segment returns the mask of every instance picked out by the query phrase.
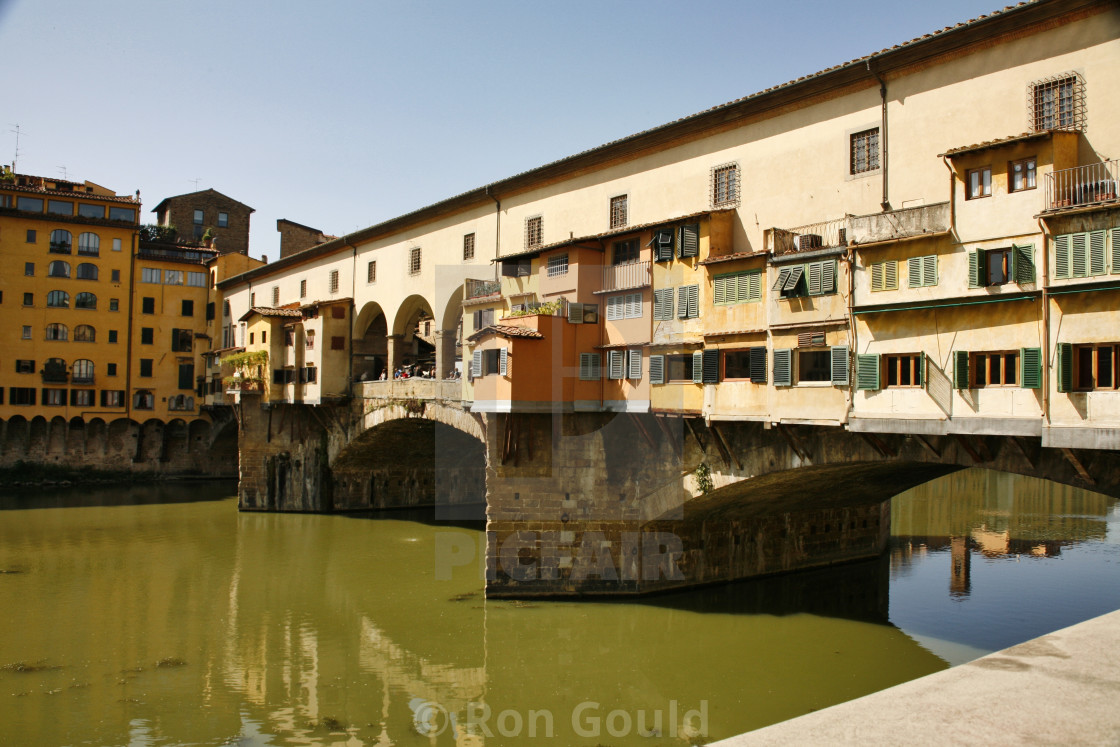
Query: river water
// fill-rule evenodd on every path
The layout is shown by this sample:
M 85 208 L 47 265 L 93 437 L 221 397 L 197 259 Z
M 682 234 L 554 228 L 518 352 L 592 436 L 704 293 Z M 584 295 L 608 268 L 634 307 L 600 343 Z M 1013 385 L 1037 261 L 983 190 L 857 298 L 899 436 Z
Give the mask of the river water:
M 230 484 L 183 484 L 0 497 L 0 673 L 0 743 L 24 745 L 501 745 L 685 745 L 721 738 L 809 712 L 924 675 L 1120 607 L 1120 516 L 1114 499 L 1037 480 L 970 469 L 930 483 L 893 499 L 891 552 L 877 561 L 628 602 L 485 601 L 476 553 L 484 540 L 479 526 L 441 524 L 422 514 L 348 516 L 243 514 L 237 511 Z

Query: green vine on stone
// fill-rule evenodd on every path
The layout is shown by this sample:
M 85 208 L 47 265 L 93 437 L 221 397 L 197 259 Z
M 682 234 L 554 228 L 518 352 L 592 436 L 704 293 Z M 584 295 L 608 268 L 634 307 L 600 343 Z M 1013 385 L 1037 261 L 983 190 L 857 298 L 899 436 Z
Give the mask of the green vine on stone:
M 710 468 L 706 462 L 702 462 L 696 469 L 694 473 L 698 489 L 701 493 L 706 495 L 714 489 L 714 485 L 712 480 Z

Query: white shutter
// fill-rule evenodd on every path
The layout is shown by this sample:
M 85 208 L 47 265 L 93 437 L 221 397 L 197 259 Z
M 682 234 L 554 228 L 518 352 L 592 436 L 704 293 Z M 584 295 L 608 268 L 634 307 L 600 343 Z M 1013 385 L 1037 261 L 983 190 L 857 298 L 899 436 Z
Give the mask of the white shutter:
M 626 318 L 641 318 L 642 314 L 642 297 L 641 293 L 629 294 L 626 298 Z
M 688 314 L 688 290 L 687 286 L 682 286 L 678 288 L 678 318 L 687 318 Z
M 499 373 L 502 377 L 507 375 L 508 357 L 508 349 L 504 347 L 500 348 L 499 357 Z
M 628 378 L 632 380 L 640 380 L 642 377 L 642 352 L 639 350 L 632 350 L 627 354 L 629 355 L 628 366 Z
M 481 350 L 476 350 L 472 353 L 471 366 L 471 376 L 473 380 L 482 376 L 482 356 L 483 354 Z
M 606 320 L 613 321 L 623 318 L 623 308 L 624 296 L 612 296 L 607 299 L 606 306 Z
M 623 351 L 616 350 L 608 351 L 608 378 L 614 380 L 621 380 L 624 376 L 624 372 Z
M 664 384 L 664 374 L 665 356 L 661 355 L 651 355 L 649 364 L 650 380 L 650 384 Z
M 693 353 L 693 366 L 692 370 L 694 383 L 703 383 L 703 351 L 697 351 Z
M 688 286 L 688 318 L 695 318 L 699 316 L 698 309 L 698 285 Z
M 583 304 L 577 303 L 568 303 L 568 322 L 574 324 L 583 324 Z

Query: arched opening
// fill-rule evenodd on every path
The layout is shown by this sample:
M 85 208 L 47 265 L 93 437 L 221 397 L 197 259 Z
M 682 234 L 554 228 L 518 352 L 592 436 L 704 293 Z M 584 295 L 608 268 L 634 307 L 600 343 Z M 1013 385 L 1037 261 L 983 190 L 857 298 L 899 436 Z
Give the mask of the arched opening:
M 435 340 L 438 377 L 442 379 L 462 377 L 462 327 L 464 288 L 461 284 L 452 293 L 444 305 L 441 317 L 440 328 Z
M 107 423 L 101 418 L 95 417 L 90 420 L 86 428 L 86 453 L 100 456 L 104 456 L 106 452 L 107 440 Z
M 16 415 L 7 420 L 4 436 L 4 454 L 9 455 L 26 454 L 29 444 L 29 424 L 26 418 L 20 415 Z
M 412 295 L 405 299 L 396 312 L 393 325 L 389 361 L 390 365 L 394 370 L 399 369 L 409 376 L 431 376 L 436 364 L 435 343 L 436 321 L 428 300 L 419 295 Z
M 355 381 L 374 381 L 380 379 L 382 373 L 387 371 L 388 363 L 388 330 L 386 317 L 380 305 L 374 301 L 365 304 L 355 320 L 353 332 L 353 363 L 352 376 Z

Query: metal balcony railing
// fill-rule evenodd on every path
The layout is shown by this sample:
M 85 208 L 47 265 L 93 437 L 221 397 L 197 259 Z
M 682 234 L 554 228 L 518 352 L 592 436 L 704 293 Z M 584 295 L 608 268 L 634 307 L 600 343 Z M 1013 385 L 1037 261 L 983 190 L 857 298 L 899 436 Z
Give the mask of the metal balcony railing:
M 607 292 L 645 287 L 651 285 L 651 260 L 604 266 L 603 271 L 603 278 L 602 291 Z
M 478 298 L 498 294 L 501 288 L 500 282 L 495 280 L 485 280 L 467 279 L 465 282 L 465 299 Z
M 773 228 L 768 232 L 766 249 L 771 253 L 777 255 L 801 252 L 826 247 L 840 246 L 846 244 L 849 219 L 845 217 L 791 228 Z
M 1120 163 L 1116 159 L 1060 170 L 1045 175 L 1046 182 L 1045 209 L 1049 210 L 1116 200 L 1120 191 L 1118 180 L 1120 173 Z

